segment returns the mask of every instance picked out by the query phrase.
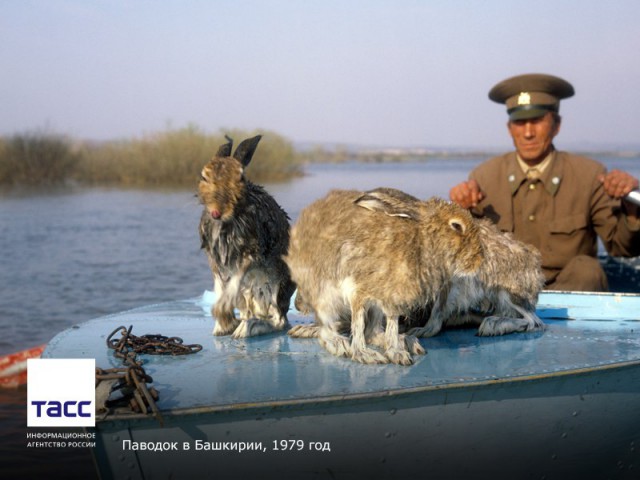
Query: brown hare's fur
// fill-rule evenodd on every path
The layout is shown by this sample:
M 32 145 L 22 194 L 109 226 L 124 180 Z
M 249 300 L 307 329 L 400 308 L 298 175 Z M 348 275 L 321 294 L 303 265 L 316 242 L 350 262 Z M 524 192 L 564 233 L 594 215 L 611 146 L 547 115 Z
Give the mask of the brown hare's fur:
M 458 279 L 451 283 L 446 295 L 435 304 L 428 317 L 423 316 L 422 321 L 417 320 L 424 325 L 410 330 L 411 334 L 421 337 L 429 337 L 438 333 L 444 325 L 452 326 L 466 324 L 479 325 L 478 335 L 483 336 L 493 336 L 519 332 L 530 332 L 544 330 L 544 324 L 535 313 L 538 296 L 544 285 L 544 278 L 541 268 L 541 257 L 539 251 L 532 246 L 516 240 L 510 234 L 501 232 L 493 223 L 486 219 L 476 219 L 485 258 L 476 276 Z
M 287 253 L 289 238 L 289 220 L 287 214 L 265 190 L 245 178 L 244 170 L 251 160 L 261 136 L 256 136 L 241 143 L 231 157 L 232 141 L 227 137 L 228 143 L 220 147 L 215 157 L 203 168 L 198 188 L 198 197 L 204 207 L 199 227 L 202 248 L 206 251 L 213 278 L 217 298 L 211 313 L 215 318 L 214 335 L 230 335 L 239 338 L 263 334 L 288 328 L 287 313 L 291 296 L 295 288 L 282 257 Z M 236 307 L 240 313 L 239 319 L 233 314 Z
M 425 353 L 414 337 L 398 335 L 398 320 L 401 315 L 425 305 L 435 303 L 442 287 L 457 278 L 474 275 L 482 261 L 482 249 L 478 235 L 478 229 L 469 212 L 451 203 L 438 199 L 419 201 L 405 194 L 407 198 L 383 198 L 366 192 L 334 190 L 325 197 L 305 208 L 292 228 L 289 250 L 286 260 L 301 297 L 300 304 L 310 308 L 315 313 L 317 325 L 295 327 L 289 334 L 300 337 L 318 337 L 321 344 L 334 355 L 346 356 L 363 363 L 392 363 L 408 365 L 413 362 L 412 354 Z M 382 346 L 384 354 L 370 347 L 366 343 Z M 351 341 L 341 333 L 351 330 Z M 385 331 L 381 335 L 381 329 L 386 320 Z
M 538 296 L 544 285 L 540 253 L 534 247 L 514 239 L 510 234 L 501 232 L 493 223 L 486 219 L 475 219 L 484 258 L 475 275 L 454 277 L 449 284 L 443 287 L 435 302 L 413 312 L 405 317 L 407 326 L 418 323 L 417 328 L 409 329 L 409 334 L 421 337 L 429 337 L 437 334 L 444 325 L 454 326 L 469 323 L 479 325 L 479 336 L 502 335 L 515 332 L 535 331 L 544 329 L 544 325 L 534 312 Z M 420 200 L 395 189 L 381 188 L 367 192 L 384 202 L 408 209 L 416 207 Z

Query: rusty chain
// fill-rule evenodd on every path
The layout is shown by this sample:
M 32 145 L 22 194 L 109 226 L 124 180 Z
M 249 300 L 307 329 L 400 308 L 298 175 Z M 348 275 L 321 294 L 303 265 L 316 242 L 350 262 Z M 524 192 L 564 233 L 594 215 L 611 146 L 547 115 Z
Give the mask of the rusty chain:
M 148 413 L 152 412 L 162 426 L 163 419 L 155 402 L 159 397 L 158 392 L 152 387 L 147 387 L 147 383 L 152 383 L 153 379 L 147 374 L 142 366 L 142 361 L 137 359 L 137 354 L 166 355 L 183 355 L 199 352 L 203 346 L 196 344 L 184 345 L 182 339 L 175 337 L 168 337 L 157 334 L 148 334 L 139 337 L 131 334 L 132 327 L 119 326 L 106 338 L 107 347 L 114 350 L 114 356 L 123 360 L 125 366 L 121 368 L 104 369 L 96 368 L 96 389 L 102 381 L 112 382 L 112 386 L 108 395 L 113 391 L 120 391 L 121 398 L 113 401 L 105 400 L 105 408 L 125 404 L 133 411 L 137 413 Z M 118 332 L 122 333 L 120 339 L 113 339 L 114 335 Z
M 110 400 L 105 403 L 106 407 L 128 406 L 133 412 L 140 413 L 148 413 L 149 408 L 161 424 L 164 422 L 155 402 L 159 397 L 158 393 L 153 387 L 147 388 L 146 383 L 152 383 L 152 378 L 147 375 L 141 366 L 128 366 L 128 367 L 105 369 L 96 368 L 96 386 L 103 381 L 114 381 L 110 393 L 116 390 L 120 392 L 121 398 L 117 400 Z
M 107 339 L 107 346 L 116 351 L 116 356 L 124 359 L 132 353 L 137 354 L 168 355 L 182 355 L 196 353 L 202 349 L 202 346 L 197 344 L 188 345 L 184 345 L 182 339 L 178 337 L 168 337 L 158 334 L 147 334 L 139 337 L 131 334 L 132 326 L 127 329 L 122 325 L 113 331 Z M 118 340 L 111 339 L 119 330 L 123 336 Z

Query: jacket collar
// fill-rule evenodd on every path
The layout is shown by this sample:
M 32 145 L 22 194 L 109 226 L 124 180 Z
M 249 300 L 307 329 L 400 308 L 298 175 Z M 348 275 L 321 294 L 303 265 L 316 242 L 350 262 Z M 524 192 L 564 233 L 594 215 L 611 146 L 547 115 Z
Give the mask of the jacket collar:
M 540 180 L 546 190 L 551 196 L 555 196 L 561 183 L 563 175 L 563 163 L 562 158 L 554 148 L 552 153 L 553 157 L 550 164 L 541 175 Z M 519 164 L 517 160 L 516 153 L 512 152 L 510 155 L 509 167 L 507 170 L 507 180 L 512 195 L 514 195 L 520 187 L 526 181 L 526 176 Z

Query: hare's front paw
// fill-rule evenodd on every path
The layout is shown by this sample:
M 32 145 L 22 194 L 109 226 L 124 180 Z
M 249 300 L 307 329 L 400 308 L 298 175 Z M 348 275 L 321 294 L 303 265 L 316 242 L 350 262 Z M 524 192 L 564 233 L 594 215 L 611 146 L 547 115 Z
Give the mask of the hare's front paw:
M 231 334 L 239 324 L 240 320 L 235 317 L 232 312 L 223 309 L 216 305 L 212 310 L 212 315 L 215 322 L 213 331 L 213 335 L 218 336 L 223 336 Z
M 318 340 L 321 346 L 326 349 L 330 353 L 339 357 L 349 357 L 351 354 L 351 346 L 348 338 L 326 328 L 319 328 Z
M 232 334 L 232 338 L 237 339 L 245 338 L 262 335 L 273 332 L 274 330 L 272 326 L 258 319 L 252 318 L 241 322 Z
M 317 338 L 319 335 L 319 326 L 315 324 L 307 324 L 305 325 L 296 325 L 288 331 L 288 335 L 295 338 Z
M 440 327 L 430 323 L 423 327 L 419 327 L 410 329 L 407 333 L 408 335 L 416 337 L 425 338 L 432 337 L 436 335 L 440 332 Z
M 389 363 L 390 359 L 381 353 L 376 350 L 371 348 L 366 347 L 364 348 L 354 349 L 351 358 L 355 361 L 366 364 L 384 364 Z
M 290 326 L 286 315 L 282 315 L 276 308 L 270 308 L 269 311 L 270 314 L 267 320 L 268 322 L 273 328 L 276 331 L 289 330 Z
M 532 319 L 492 316 L 488 316 L 482 323 L 479 328 L 478 333 L 479 336 L 495 336 L 508 334 L 516 332 L 526 332 L 542 330 L 544 329 L 544 324 L 530 320 Z
M 384 353 L 389 362 L 398 365 L 403 365 L 407 366 L 413 364 L 413 358 L 409 352 L 400 348 L 389 348 Z
M 399 336 L 403 342 L 404 341 L 405 348 L 411 353 L 415 355 L 422 355 L 426 354 L 426 351 L 415 336 L 404 334 Z
M 221 322 L 217 321 L 216 321 L 212 332 L 214 336 L 224 336 L 228 335 L 232 333 L 236 327 L 234 324 L 230 324 L 226 326 L 222 326 Z

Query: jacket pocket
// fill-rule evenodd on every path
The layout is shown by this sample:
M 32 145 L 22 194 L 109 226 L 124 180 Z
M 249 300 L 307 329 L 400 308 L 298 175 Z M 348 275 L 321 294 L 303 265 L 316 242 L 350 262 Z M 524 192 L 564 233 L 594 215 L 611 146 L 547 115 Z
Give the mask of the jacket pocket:
M 589 224 L 588 218 L 583 214 L 578 214 L 576 215 L 572 215 L 552 221 L 550 225 L 550 233 L 555 234 L 565 234 L 570 235 L 577 231 L 582 230 L 587 228 Z

